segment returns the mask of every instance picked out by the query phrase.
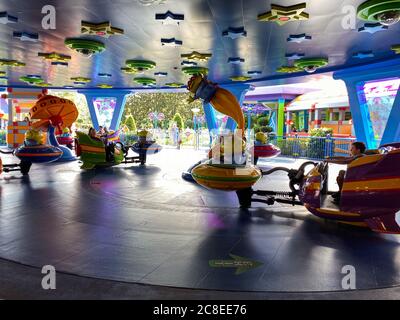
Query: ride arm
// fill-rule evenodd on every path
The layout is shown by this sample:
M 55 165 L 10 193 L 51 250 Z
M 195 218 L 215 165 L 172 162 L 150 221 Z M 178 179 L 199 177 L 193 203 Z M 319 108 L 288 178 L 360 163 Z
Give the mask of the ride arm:
M 327 158 L 325 161 L 328 163 L 338 164 L 342 164 L 345 165 L 350 163 L 355 159 L 352 157 L 330 157 L 332 158 Z

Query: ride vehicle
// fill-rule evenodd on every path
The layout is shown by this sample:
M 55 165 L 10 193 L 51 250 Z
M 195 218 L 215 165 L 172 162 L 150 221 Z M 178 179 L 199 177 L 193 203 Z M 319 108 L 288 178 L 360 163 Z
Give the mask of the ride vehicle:
M 56 136 L 57 141 L 60 145 L 64 145 L 70 149 L 72 150 L 73 149 L 74 141 L 75 140 L 71 133 L 69 128 L 64 128 L 62 132 L 62 134 Z
M 277 191 L 255 190 L 252 187 L 236 191 L 241 207 L 247 208 L 251 206 L 252 202 L 259 202 L 271 205 L 277 202 L 295 205 L 303 205 L 311 213 L 321 218 L 333 220 L 347 224 L 367 227 L 376 232 L 383 233 L 400 234 L 400 143 L 393 143 L 381 146 L 378 150 L 367 151 L 366 155 L 351 162 L 346 173 L 339 204 L 332 203 L 330 195 L 334 193 L 328 190 L 328 177 L 329 167 L 327 162 L 318 162 L 308 161 L 304 163 L 297 169 L 290 169 L 283 167 L 277 167 L 267 171 L 262 171 L 263 177 L 278 171 L 284 171 L 288 173 L 290 191 Z M 313 167 L 306 173 L 307 166 Z
M 146 155 L 159 153 L 162 149 L 162 148 L 163 147 L 156 143 L 156 141 L 151 137 L 150 133 L 146 130 L 140 130 L 138 133 L 138 141 L 134 144 L 131 147 L 132 151 L 138 154 L 143 160 L 143 165 L 146 161 L 147 157 L 148 156 Z
M 77 155 L 83 163 L 81 167 L 83 169 L 92 169 L 96 167 L 104 167 L 113 166 L 121 164 L 136 163 L 145 164 L 147 160 L 147 155 L 151 153 L 157 153 L 163 148 L 153 140 L 148 140 L 149 135 L 147 131 L 141 130 L 138 134 L 139 141 L 131 146 L 125 146 L 113 132 L 111 138 L 112 136 L 111 143 L 107 136 L 104 141 L 99 138 L 91 138 L 88 134 L 81 132 L 76 132 L 77 135 L 76 148 Z M 139 156 L 132 157 L 128 156 L 128 153 L 131 148 Z
M 279 148 L 272 144 L 268 142 L 268 138 L 266 134 L 262 132 L 258 132 L 255 134 L 255 138 L 254 145 L 249 148 L 249 152 L 253 155 L 254 159 L 254 164 L 256 164 L 257 165 L 259 158 L 271 158 L 276 157 L 280 155 L 281 151 Z
M 138 163 L 145 164 L 145 160 L 142 156 L 132 157 L 128 157 L 129 147 L 125 147 L 121 142 L 112 143 L 107 145 L 100 139 L 94 139 L 85 133 L 77 131 L 76 152 L 77 155 L 83 163 L 80 169 L 92 169 L 96 167 L 106 167 L 118 165 L 124 163 Z
M 43 134 L 39 130 L 31 129 L 26 132 L 24 144 L 19 147 L 15 150 L 7 151 L 0 150 L 0 153 L 7 154 L 12 154 L 22 161 L 18 164 L 2 164 L 2 171 L 6 172 L 19 171 L 25 175 L 29 173 L 32 163 L 48 163 L 56 161 L 61 157 L 63 153 L 61 149 L 51 145 L 43 144 Z

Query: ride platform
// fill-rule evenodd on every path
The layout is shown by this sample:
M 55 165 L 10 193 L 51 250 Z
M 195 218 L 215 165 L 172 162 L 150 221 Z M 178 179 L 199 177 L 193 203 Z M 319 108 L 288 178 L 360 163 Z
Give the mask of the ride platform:
M 356 291 L 365 296 L 365 290 L 381 289 L 400 286 L 400 236 L 376 234 L 367 229 L 326 221 L 311 215 L 303 207 L 280 203 L 270 206 L 257 202 L 248 210 L 240 209 L 235 192 L 212 191 L 181 179 L 181 171 L 205 157 L 205 153 L 188 150 L 165 149 L 162 153 L 150 157 L 145 166 L 134 167 L 124 164 L 110 168 L 81 171 L 78 162 L 33 165 L 28 177 L 17 173 L 3 173 L 0 177 L 0 261 L 8 260 L 26 266 L 40 268 L 45 265 L 53 265 L 58 273 L 121 282 L 138 286 L 149 296 L 153 286 L 164 287 L 168 290 L 193 289 L 185 297 L 195 296 L 199 289 L 235 292 L 243 298 L 256 293 L 302 294 L 314 297 L 331 292 L 347 294 L 341 283 L 346 274 L 342 273 L 346 266 L 354 266 Z M 263 178 L 254 188 L 264 190 L 272 187 L 283 190 L 287 184 L 286 173 L 277 173 Z M 277 159 L 259 164 L 272 167 L 280 165 Z M 12 163 L 13 157 L 3 155 L 3 163 Z M 23 280 L 24 268 L 17 268 Z M 62 290 L 63 283 L 57 283 L 57 291 Z M 16 279 L 15 289 L 23 287 Z

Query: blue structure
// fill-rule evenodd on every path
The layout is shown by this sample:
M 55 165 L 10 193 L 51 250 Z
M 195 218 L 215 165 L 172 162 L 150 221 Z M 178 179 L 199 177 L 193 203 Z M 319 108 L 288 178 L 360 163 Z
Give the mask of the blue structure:
M 365 94 L 363 88 L 366 82 L 371 81 L 378 81 L 388 79 L 399 78 L 400 72 L 400 59 L 396 58 L 390 60 L 361 66 L 348 68 L 338 71 L 333 74 L 334 79 L 340 79 L 344 81 L 347 88 L 354 126 L 356 136 L 358 141 L 363 141 L 366 145 L 368 149 L 374 149 L 384 144 L 393 142 L 400 141 L 400 91 L 398 91 L 388 119 L 384 133 L 380 142 L 375 137 L 373 127 L 368 108 Z
M 116 103 L 111 122 L 109 129 L 114 131 L 118 130 L 120 124 L 126 101 L 126 96 L 132 92 L 131 90 L 120 90 L 112 89 L 108 90 L 104 89 L 92 89 L 88 90 L 79 90 L 78 92 L 85 95 L 93 125 L 96 130 L 99 130 L 99 113 L 97 109 L 94 104 L 94 101 L 99 98 L 116 98 Z

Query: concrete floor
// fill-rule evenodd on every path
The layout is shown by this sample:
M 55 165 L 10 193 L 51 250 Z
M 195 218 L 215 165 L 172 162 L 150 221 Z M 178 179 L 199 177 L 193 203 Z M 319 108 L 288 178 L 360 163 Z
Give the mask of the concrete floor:
M 240 210 L 234 193 L 211 191 L 182 180 L 179 174 L 193 163 L 203 158 L 203 151 L 165 149 L 160 154 L 149 157 L 147 166 L 126 165 L 82 173 L 77 162 L 33 166 L 29 178 L 22 177 L 17 173 L 0 175 L 0 298 L 178 298 L 225 298 L 229 299 L 308 298 L 400 298 L 398 287 L 400 282 L 399 237 L 374 234 L 368 230 L 343 226 L 313 217 L 304 208 L 278 204 L 267 208 L 260 204 L 247 211 Z M 258 267 L 237 275 L 234 268 L 214 268 L 209 265 L 210 260 L 231 260 L 230 253 L 261 263 Z M 58 273 L 57 290 L 50 292 L 42 290 L 40 269 L 44 265 L 53 265 Z M 260 181 L 257 188 L 287 191 L 286 175 L 277 173 Z M 343 291 L 341 270 L 347 264 L 356 268 L 356 291 Z M 285 165 L 296 167 L 300 161 L 279 158 L 259 164 L 265 166 Z M 4 164 L 15 159 L 3 156 Z

